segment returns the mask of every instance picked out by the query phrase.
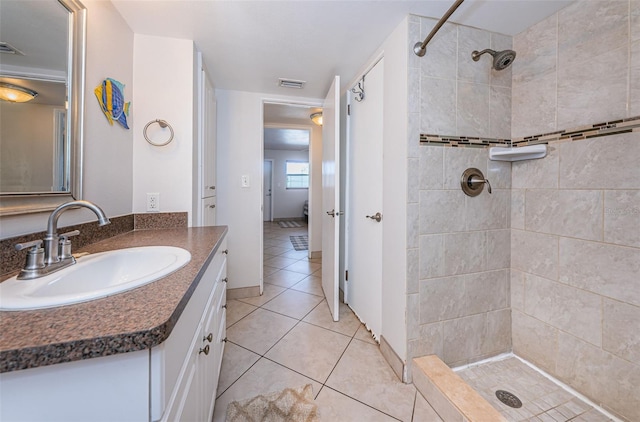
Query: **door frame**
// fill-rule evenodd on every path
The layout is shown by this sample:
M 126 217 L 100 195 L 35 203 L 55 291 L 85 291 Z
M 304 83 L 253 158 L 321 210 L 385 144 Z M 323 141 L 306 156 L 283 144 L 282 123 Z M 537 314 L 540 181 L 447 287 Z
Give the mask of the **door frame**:
M 268 161 L 271 163 L 270 180 L 271 180 L 270 213 L 271 218 L 267 221 L 273 222 L 274 200 L 274 191 L 273 187 L 274 173 L 274 159 L 263 158 L 263 180 L 262 184 L 263 206 L 263 222 L 268 220 L 264 220 L 264 196 L 265 198 L 264 189 L 264 162 Z M 264 145 L 263 150 L 264 152 Z

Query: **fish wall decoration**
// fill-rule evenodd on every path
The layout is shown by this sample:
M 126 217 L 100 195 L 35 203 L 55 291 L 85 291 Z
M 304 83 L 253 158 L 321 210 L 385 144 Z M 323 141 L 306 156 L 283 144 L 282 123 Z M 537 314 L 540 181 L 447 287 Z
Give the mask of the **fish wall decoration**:
M 113 121 L 116 121 L 122 125 L 125 129 L 129 129 L 127 122 L 127 117 L 129 113 L 131 102 L 125 102 L 123 93 L 125 85 L 111 78 L 107 78 L 93 90 L 102 110 L 110 124 L 113 125 Z

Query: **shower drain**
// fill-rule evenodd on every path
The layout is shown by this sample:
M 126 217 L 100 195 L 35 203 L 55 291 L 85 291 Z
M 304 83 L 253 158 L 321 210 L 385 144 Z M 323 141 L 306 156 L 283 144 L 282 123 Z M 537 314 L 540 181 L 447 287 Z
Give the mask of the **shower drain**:
M 504 390 L 497 390 L 495 394 L 498 399 L 503 403 L 513 408 L 518 408 L 522 407 L 522 403 L 520 399 L 514 394 Z

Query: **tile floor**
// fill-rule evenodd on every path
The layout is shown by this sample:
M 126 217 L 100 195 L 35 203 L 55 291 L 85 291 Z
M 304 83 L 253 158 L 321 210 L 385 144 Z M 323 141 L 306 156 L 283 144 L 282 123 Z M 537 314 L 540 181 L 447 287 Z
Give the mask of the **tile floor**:
M 257 297 L 227 301 L 227 339 L 216 400 L 214 421 L 224 421 L 228 403 L 289 387 L 312 384 L 322 421 L 406 421 L 435 422 L 442 421 L 414 387 L 400 382 L 380 353 L 378 346 L 364 327 L 346 305 L 341 304 L 339 322 L 333 322 L 321 288 L 321 260 L 308 260 L 306 251 L 294 251 L 288 236 L 306 234 L 306 227 L 283 229 L 275 223 L 264 223 L 264 295 Z
M 599 422 L 612 421 L 609 418 L 578 398 L 574 396 L 528 366 L 515 357 L 511 357 L 503 360 L 481 364 L 458 371 L 457 374 L 461 377 L 510 421 L 547 422 Z M 523 403 L 522 407 L 517 409 L 511 408 L 505 405 L 496 398 L 495 393 L 498 389 L 508 391 L 516 395 Z

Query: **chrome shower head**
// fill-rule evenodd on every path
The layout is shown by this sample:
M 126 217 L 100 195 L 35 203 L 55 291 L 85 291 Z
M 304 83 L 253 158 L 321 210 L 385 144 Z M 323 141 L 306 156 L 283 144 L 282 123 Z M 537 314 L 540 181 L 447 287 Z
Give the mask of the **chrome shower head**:
M 481 55 L 487 53 L 493 56 L 493 63 L 492 68 L 498 71 L 503 70 L 512 64 L 516 57 L 516 52 L 512 50 L 506 50 L 498 52 L 490 49 L 486 49 L 479 52 L 474 50 L 472 53 L 472 58 L 474 61 L 478 61 Z

